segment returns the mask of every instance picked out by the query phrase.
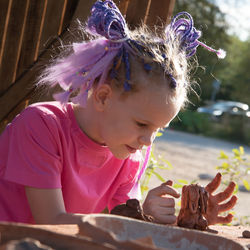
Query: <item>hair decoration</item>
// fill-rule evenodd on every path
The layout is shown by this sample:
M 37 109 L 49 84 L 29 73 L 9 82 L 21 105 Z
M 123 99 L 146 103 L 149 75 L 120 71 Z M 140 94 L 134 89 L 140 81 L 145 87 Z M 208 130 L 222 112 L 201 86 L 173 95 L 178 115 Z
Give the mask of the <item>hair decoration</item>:
M 201 36 L 201 32 L 194 27 L 193 19 L 191 15 L 189 13 L 185 12 L 180 12 L 172 19 L 171 24 L 167 26 L 166 31 L 166 35 L 168 35 L 168 30 L 169 28 L 173 30 L 177 37 L 180 39 L 182 48 L 186 51 L 187 55 L 187 57 L 189 57 L 193 56 L 196 52 L 197 47 L 200 45 L 208 50 L 217 54 L 218 58 L 222 59 L 226 56 L 226 52 L 222 49 L 216 50 L 208 46 L 202 42 L 198 40 Z
M 109 0 L 104 1 L 98 0 L 93 6 L 91 10 L 91 15 L 88 20 L 88 26 L 87 26 L 91 34 L 97 34 L 107 38 L 109 41 L 121 43 L 129 39 L 128 33 L 128 29 L 124 18 L 117 7 L 113 1 Z

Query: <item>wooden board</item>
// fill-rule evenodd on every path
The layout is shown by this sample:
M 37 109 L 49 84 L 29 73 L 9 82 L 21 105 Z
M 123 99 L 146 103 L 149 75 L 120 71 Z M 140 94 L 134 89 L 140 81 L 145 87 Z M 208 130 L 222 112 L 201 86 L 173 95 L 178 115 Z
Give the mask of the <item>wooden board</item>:
M 67 243 L 67 240 L 74 240 L 74 238 L 68 238 L 63 236 L 77 236 L 79 231 L 77 225 L 29 225 L 12 223 L 10 224 L 0 223 L 0 232 L 4 230 L 8 230 L 13 235 L 18 233 L 16 232 L 20 232 L 19 239 L 25 237 L 25 236 L 29 237 L 33 235 L 40 235 L 40 239 L 44 238 L 42 235 L 42 231 L 39 231 L 40 229 L 48 231 L 56 234 L 51 234 L 47 233 L 46 236 L 51 242 L 51 238 L 55 237 L 55 244 L 59 240 L 63 241 L 64 239 Z M 210 226 L 210 232 L 235 241 L 239 243 L 244 246 L 250 245 L 250 239 L 244 238 L 242 236 L 242 232 L 245 230 L 250 230 L 250 227 L 238 226 Z M 87 240 L 85 243 L 86 244 L 92 241 L 91 240 Z M 20 225 L 24 229 L 20 231 Z M 37 231 L 32 230 L 32 228 L 39 230 Z M 19 227 L 14 228 L 17 224 Z M 109 249 L 107 245 L 105 249 Z M 19 237 L 14 237 L 17 239 Z M 7 239 L 10 240 L 10 238 Z

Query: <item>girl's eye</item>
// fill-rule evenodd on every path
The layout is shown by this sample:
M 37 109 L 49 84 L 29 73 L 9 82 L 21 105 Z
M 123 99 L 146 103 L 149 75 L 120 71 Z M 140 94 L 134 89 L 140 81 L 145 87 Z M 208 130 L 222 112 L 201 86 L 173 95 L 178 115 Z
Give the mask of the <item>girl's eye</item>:
M 147 124 L 139 122 L 136 122 L 137 126 L 140 127 L 146 127 L 147 125 Z

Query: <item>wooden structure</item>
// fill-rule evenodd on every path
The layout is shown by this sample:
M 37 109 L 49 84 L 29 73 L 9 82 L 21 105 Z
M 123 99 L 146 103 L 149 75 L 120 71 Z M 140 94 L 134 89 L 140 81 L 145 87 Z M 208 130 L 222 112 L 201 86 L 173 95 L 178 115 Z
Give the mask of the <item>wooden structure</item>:
M 60 45 L 58 37 L 64 41 L 69 35 L 69 29 L 74 23 L 77 18 L 81 21 L 85 21 L 90 13 L 90 8 L 96 0 L 21 0 L 0 0 L 0 7 L 1 12 L 0 19 L 0 118 L 0 132 L 2 132 L 6 125 L 23 109 L 28 105 L 34 102 L 49 99 L 48 97 L 41 97 L 41 94 L 36 93 L 34 84 L 39 73 L 39 66 L 50 58 L 51 54 L 51 48 Z M 159 20 L 167 22 L 172 13 L 175 0 L 115 0 L 123 15 L 126 15 L 126 20 L 132 28 L 142 22 L 151 26 L 158 23 Z
M 120 234 L 125 238 L 121 241 L 119 241 L 119 235 L 117 234 L 117 230 L 112 233 L 116 236 L 116 242 L 114 241 L 107 244 L 107 238 L 110 238 L 110 234 L 102 235 L 99 229 L 93 230 L 94 237 L 87 236 L 83 229 L 83 223 L 79 226 L 75 225 L 32 225 L 17 223 L 6 223 L 2 222 L 0 225 L 0 249 L 19 249 L 14 247 L 17 242 L 28 238 L 33 240 L 37 240 L 41 243 L 54 249 L 68 249 L 79 250 L 77 249 L 100 250 L 129 249 L 138 250 L 191 249 L 191 248 L 181 244 L 180 237 L 190 240 L 189 244 L 198 239 L 200 243 L 204 243 L 202 249 L 240 249 L 245 250 L 250 249 L 250 239 L 242 237 L 243 232 L 250 229 L 249 227 L 239 226 L 211 226 L 208 232 L 202 232 L 197 230 L 180 228 L 169 226 L 163 226 L 165 229 L 160 225 L 155 226 L 156 231 L 152 231 L 152 235 L 153 239 L 157 235 L 156 232 L 161 228 L 161 234 L 159 234 L 158 239 L 171 237 L 173 242 L 179 240 L 179 243 L 170 247 L 166 245 L 162 248 L 157 247 L 158 243 L 149 236 L 128 241 L 125 240 L 127 234 Z M 141 230 L 133 231 L 135 235 L 141 232 L 146 234 L 145 230 L 147 224 L 144 223 L 140 226 Z M 208 244 L 215 244 L 214 248 L 208 248 Z M 221 244 L 227 245 L 227 248 L 223 248 Z M 24 250 L 25 244 L 20 244 Z M 114 228 L 119 228 L 119 223 Z M 178 233 L 178 234 L 171 233 L 174 231 Z M 100 237 L 104 235 L 104 239 Z M 198 247 L 194 243 L 193 246 Z

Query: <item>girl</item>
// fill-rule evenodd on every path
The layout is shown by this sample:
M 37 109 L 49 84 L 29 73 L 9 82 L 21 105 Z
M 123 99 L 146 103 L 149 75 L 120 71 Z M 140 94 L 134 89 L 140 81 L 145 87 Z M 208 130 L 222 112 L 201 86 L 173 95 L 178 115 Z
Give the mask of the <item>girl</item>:
M 115 206 L 125 202 L 133 193 L 132 187 L 136 187 L 142 172 L 139 171 L 140 151 L 144 146 L 150 147 L 158 130 L 167 126 L 177 114 L 186 101 L 187 92 L 189 88 L 187 57 L 192 56 L 199 44 L 206 46 L 198 41 L 200 34 L 193 26 L 191 16 L 187 13 L 180 13 L 172 22 L 161 36 L 157 36 L 142 28 L 133 32 L 129 31 L 124 19 L 115 5 L 111 0 L 95 2 L 86 29 L 95 38 L 87 42 L 74 43 L 72 52 L 66 56 L 61 56 L 46 68 L 37 85 L 47 84 L 51 86 L 60 85 L 64 92 L 55 95 L 56 102 L 38 103 L 28 107 L 9 124 L 0 139 L 0 221 L 54 224 L 79 223 L 84 214 L 101 212 L 107 207 L 111 209 Z M 171 180 L 149 192 L 143 205 L 145 213 L 152 215 L 158 223 L 175 223 L 174 198 L 179 198 L 179 193 L 171 187 Z M 210 202 L 212 206 L 208 213 L 213 214 L 213 223 L 230 222 L 233 216 L 216 217 L 221 210 L 219 203 L 232 195 L 235 184 L 231 184 L 220 196 L 220 200 L 211 196 Z M 236 199 L 234 195 L 223 207 L 226 211 L 235 205 Z M 217 186 L 221 183 L 218 177 L 214 182 Z M 178 18 L 183 14 L 188 18 Z M 219 56 L 222 51 L 215 51 Z

